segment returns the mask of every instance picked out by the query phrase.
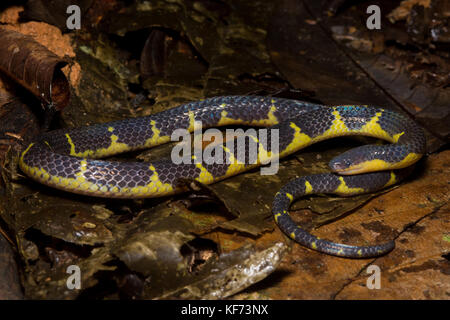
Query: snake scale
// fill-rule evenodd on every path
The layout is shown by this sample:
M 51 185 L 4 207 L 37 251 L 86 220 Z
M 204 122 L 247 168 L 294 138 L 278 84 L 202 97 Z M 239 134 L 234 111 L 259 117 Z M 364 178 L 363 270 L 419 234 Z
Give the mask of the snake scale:
M 333 255 L 356 258 L 382 255 L 394 247 L 394 241 L 372 246 L 353 246 L 331 242 L 314 236 L 294 223 L 288 213 L 289 206 L 297 198 L 307 194 L 326 193 L 349 195 L 375 191 L 398 182 L 408 173 L 406 168 L 421 158 L 425 151 L 425 139 L 423 131 L 416 123 L 407 117 L 392 111 L 374 107 L 354 105 L 332 107 L 289 99 L 255 96 L 223 96 L 187 103 L 171 109 L 145 117 L 134 118 L 73 129 L 61 129 L 45 133 L 23 151 L 19 160 L 20 168 L 31 178 L 49 186 L 75 193 L 110 198 L 142 198 L 169 195 L 186 190 L 186 185 L 180 184 L 181 180 L 197 181 L 203 184 L 210 184 L 261 165 L 264 160 L 284 157 L 314 143 L 334 137 L 350 135 L 362 135 L 375 137 L 391 142 L 385 145 L 365 145 L 350 150 L 336 157 L 329 163 L 332 173 L 307 176 L 295 179 L 283 187 L 275 196 L 272 209 L 275 221 L 282 231 L 297 242 L 312 249 Z M 151 162 L 123 162 L 98 160 L 119 153 L 146 148 L 169 142 L 175 129 L 195 130 L 195 121 L 201 121 L 204 128 L 231 125 L 269 127 L 267 142 L 273 129 L 279 129 L 279 146 L 277 151 L 271 149 L 271 144 L 259 142 L 257 135 L 251 138 L 257 143 L 257 162 L 237 161 L 238 148 L 231 150 L 222 145 L 222 163 L 208 164 L 194 159 L 191 163 L 174 164 L 169 158 Z M 245 159 L 249 159 L 250 149 L 247 143 L 244 147 Z

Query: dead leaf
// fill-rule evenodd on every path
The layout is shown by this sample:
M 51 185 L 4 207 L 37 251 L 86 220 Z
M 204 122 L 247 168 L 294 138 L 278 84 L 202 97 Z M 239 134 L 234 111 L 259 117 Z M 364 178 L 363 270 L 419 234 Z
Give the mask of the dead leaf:
M 26 88 L 47 105 L 53 105 L 56 110 L 61 110 L 68 104 L 70 94 L 68 81 L 61 70 L 68 62 L 60 58 L 46 48 L 29 37 L 17 32 L 0 27 L 0 37 L 2 45 L 0 52 L 0 70 Z

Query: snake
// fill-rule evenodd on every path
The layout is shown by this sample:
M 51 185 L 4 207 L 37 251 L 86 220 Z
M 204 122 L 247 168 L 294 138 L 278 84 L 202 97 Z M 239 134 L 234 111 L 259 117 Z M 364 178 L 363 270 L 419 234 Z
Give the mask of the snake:
M 341 136 L 360 135 L 374 137 L 391 143 L 363 145 L 349 150 L 332 159 L 329 163 L 331 172 L 300 177 L 289 182 L 274 195 L 272 214 L 277 225 L 288 237 L 308 248 L 335 256 L 353 258 L 363 258 L 383 255 L 394 248 L 394 241 L 374 245 L 358 246 L 336 243 L 315 236 L 294 222 L 288 211 L 291 203 L 300 197 L 320 193 L 346 196 L 377 191 L 399 182 L 408 174 L 408 169 L 424 155 L 426 144 L 423 129 L 407 116 L 387 109 L 364 105 L 351 105 L 331 106 L 291 99 L 262 96 L 219 96 L 186 103 L 164 111 L 146 116 L 126 119 L 76 128 L 52 130 L 44 133 L 22 151 L 19 157 L 19 166 L 27 176 L 45 185 L 77 194 L 109 198 L 146 198 L 166 196 L 189 190 L 184 180 L 207 185 L 262 165 L 273 159 L 285 157 L 319 141 Z M 268 128 L 265 138 L 257 134 L 247 136 L 257 147 L 251 150 L 249 141 L 240 148 L 231 148 L 222 142 L 215 151 L 220 161 L 208 162 L 194 154 L 186 157 L 190 160 L 177 163 L 168 158 L 148 162 L 107 160 L 103 159 L 120 153 L 143 149 L 170 142 L 173 134 L 178 128 L 193 133 L 200 120 L 203 128 L 238 125 Z M 275 133 L 279 134 L 277 148 L 268 143 Z M 256 149 L 257 156 L 253 162 L 249 158 Z

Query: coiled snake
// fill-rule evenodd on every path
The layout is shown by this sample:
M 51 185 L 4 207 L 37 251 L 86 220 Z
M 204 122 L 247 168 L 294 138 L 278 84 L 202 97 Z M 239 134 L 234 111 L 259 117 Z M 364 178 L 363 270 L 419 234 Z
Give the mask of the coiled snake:
M 272 210 L 276 223 L 290 237 L 304 246 L 329 254 L 348 257 L 366 257 L 380 255 L 391 250 L 394 245 L 393 241 L 373 246 L 353 246 L 335 243 L 315 237 L 295 224 L 288 213 L 290 203 L 302 195 L 317 193 L 330 193 L 348 195 L 374 191 L 396 183 L 406 174 L 403 170 L 392 171 L 410 166 L 425 153 L 425 138 L 422 129 L 408 118 L 392 111 L 372 107 L 351 105 L 331 107 L 287 99 L 252 96 L 224 96 L 189 103 L 147 117 L 135 118 L 78 128 L 52 131 L 44 134 L 22 152 L 19 162 L 21 169 L 31 178 L 49 186 L 75 193 L 112 198 L 133 198 L 156 197 L 173 194 L 185 190 L 185 186 L 179 183 L 180 179 L 195 180 L 204 184 L 209 184 L 248 170 L 260 165 L 263 160 L 286 156 L 316 142 L 335 137 L 349 135 L 363 135 L 376 137 L 392 143 L 387 145 L 365 145 L 348 151 L 333 159 L 329 165 L 334 173 L 305 176 L 289 182 L 275 195 Z M 193 132 L 196 121 L 201 121 L 204 128 L 236 124 L 254 126 L 263 126 L 279 130 L 279 152 L 272 151 L 267 143 L 260 143 L 257 136 L 252 139 L 258 144 L 256 163 L 238 161 L 237 150 L 231 150 L 223 146 L 223 163 L 208 164 L 201 162 L 175 164 L 169 159 L 152 162 L 124 162 L 106 161 L 97 159 L 128 151 L 146 148 L 169 142 L 173 131 L 180 128 Z M 245 154 L 248 159 L 250 149 L 246 145 Z

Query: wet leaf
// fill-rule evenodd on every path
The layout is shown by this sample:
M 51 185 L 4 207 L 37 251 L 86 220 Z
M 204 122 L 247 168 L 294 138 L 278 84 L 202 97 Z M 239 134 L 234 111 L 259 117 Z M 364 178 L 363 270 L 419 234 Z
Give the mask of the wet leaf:
M 68 265 L 61 266 L 58 268 L 52 268 L 41 260 L 35 265 L 30 265 L 26 266 L 26 271 L 34 275 L 26 281 L 26 296 L 33 299 L 75 299 L 81 294 L 80 290 L 69 289 L 67 285 L 68 274 L 66 269 Z M 78 266 L 82 272 L 80 273 L 81 279 L 82 289 L 86 291 L 98 284 L 99 280 L 94 275 L 102 271 L 111 272 L 117 267 L 106 265 L 114 259 L 106 248 L 97 248 L 92 250 L 90 256 L 86 258 L 70 261 L 70 263 Z
M 45 234 L 72 243 L 84 245 L 84 244 L 91 245 L 105 243 L 113 240 L 113 236 L 110 230 L 104 224 L 104 220 L 96 217 L 96 213 L 92 207 L 86 206 L 60 204 L 56 206 L 52 205 L 44 207 L 33 215 L 39 219 L 32 226 Z
M 285 244 L 279 242 L 268 248 L 260 251 L 256 251 L 248 245 L 242 248 L 220 256 L 218 260 L 211 263 L 205 267 L 204 272 L 197 275 L 192 276 L 192 282 L 177 289 L 171 292 L 165 293 L 157 298 L 162 299 L 172 298 L 183 299 L 223 299 L 236 293 L 265 278 L 274 271 L 281 260 L 287 248 Z
M 18 268 L 11 245 L 6 239 L 2 233 L 4 232 L 0 229 L 0 294 L 0 299 L 5 300 L 13 300 L 22 299 L 23 297 L 18 271 Z
M 81 78 L 78 85 L 75 90 L 72 103 L 62 112 L 62 117 L 68 126 L 78 126 L 101 122 L 112 121 L 120 118 L 129 117 L 135 114 L 134 110 L 130 110 L 130 101 L 128 93 L 128 83 L 134 83 L 137 81 L 138 73 L 137 69 L 132 69 L 127 67 L 125 57 L 119 49 L 112 43 L 108 39 L 100 37 L 96 42 L 86 42 L 80 41 L 75 51 L 77 52 L 77 60 L 81 67 Z

